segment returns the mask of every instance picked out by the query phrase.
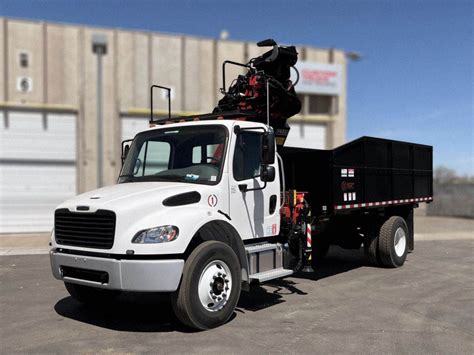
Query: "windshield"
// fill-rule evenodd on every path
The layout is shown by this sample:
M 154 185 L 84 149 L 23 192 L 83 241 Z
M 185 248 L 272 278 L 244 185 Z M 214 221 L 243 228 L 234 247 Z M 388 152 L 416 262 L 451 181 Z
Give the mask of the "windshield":
M 225 127 L 221 125 L 207 125 L 203 126 L 187 126 L 148 131 L 138 134 L 133 141 L 124 163 L 118 183 L 141 181 L 170 181 L 209 184 L 216 184 L 220 180 L 228 135 Z

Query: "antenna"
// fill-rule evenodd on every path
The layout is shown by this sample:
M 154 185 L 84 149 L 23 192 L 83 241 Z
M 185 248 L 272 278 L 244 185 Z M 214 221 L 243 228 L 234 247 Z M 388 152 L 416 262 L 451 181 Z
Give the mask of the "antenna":
M 270 119 L 270 104 L 269 87 L 269 77 L 267 77 L 266 80 L 266 91 L 267 97 L 266 97 L 267 115 L 267 126 L 271 126 L 269 125 Z
M 153 123 L 153 97 L 153 89 L 156 88 L 160 89 L 165 90 L 167 91 L 168 103 L 168 118 L 171 119 L 171 88 L 163 86 L 157 85 L 152 85 L 150 88 L 150 119 L 149 123 Z

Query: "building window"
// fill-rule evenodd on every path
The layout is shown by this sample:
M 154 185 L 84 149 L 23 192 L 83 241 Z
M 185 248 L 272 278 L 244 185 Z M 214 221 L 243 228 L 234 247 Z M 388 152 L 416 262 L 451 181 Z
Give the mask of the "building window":
M 325 95 L 308 95 L 309 102 L 308 113 L 311 114 L 328 114 L 332 115 L 337 113 L 337 96 Z
M 20 52 L 19 55 L 19 64 L 21 68 L 28 68 L 29 66 L 29 57 L 28 53 L 24 52 Z

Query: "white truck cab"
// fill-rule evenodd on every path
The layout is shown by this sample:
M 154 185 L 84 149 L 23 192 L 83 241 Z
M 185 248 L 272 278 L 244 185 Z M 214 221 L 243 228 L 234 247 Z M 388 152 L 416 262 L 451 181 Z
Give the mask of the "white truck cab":
M 169 124 L 151 128 L 136 135 L 126 154 L 117 184 L 85 193 L 71 199 L 58 206 L 55 213 L 55 228 L 52 234 L 51 264 L 54 276 L 64 281 L 70 293 L 83 300 L 91 293 L 93 298 L 102 295 L 97 289 L 155 292 L 174 292 L 178 290 L 186 261 L 196 245 L 212 241 L 228 248 L 238 260 L 234 265 L 222 260 L 211 260 L 211 269 L 199 276 L 203 306 L 213 312 L 224 307 L 227 302 L 220 294 L 231 295 L 217 291 L 212 294 L 212 289 L 231 285 L 237 300 L 241 285 L 249 282 L 249 270 L 244 244 L 245 240 L 277 236 L 280 228 L 281 185 L 275 153 L 275 141 L 272 129 L 261 123 L 232 120 L 214 120 Z M 238 270 L 236 274 L 230 271 L 232 267 Z M 213 295 L 222 300 L 214 302 Z M 207 327 L 199 322 L 198 328 Z

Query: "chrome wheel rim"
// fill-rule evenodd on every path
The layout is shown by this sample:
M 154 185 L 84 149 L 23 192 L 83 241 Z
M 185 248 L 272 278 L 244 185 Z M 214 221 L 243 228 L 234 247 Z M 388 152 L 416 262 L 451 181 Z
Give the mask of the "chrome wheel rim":
M 395 252 L 398 257 L 402 257 L 405 252 L 406 246 L 406 234 L 403 228 L 399 227 L 396 231 L 395 233 L 394 240 L 394 246 Z
M 232 277 L 230 271 L 230 269 L 226 263 L 220 260 L 214 260 L 207 265 L 203 270 L 200 277 L 198 287 L 199 299 L 203 307 L 207 310 L 213 312 L 219 311 L 226 305 L 232 290 Z

